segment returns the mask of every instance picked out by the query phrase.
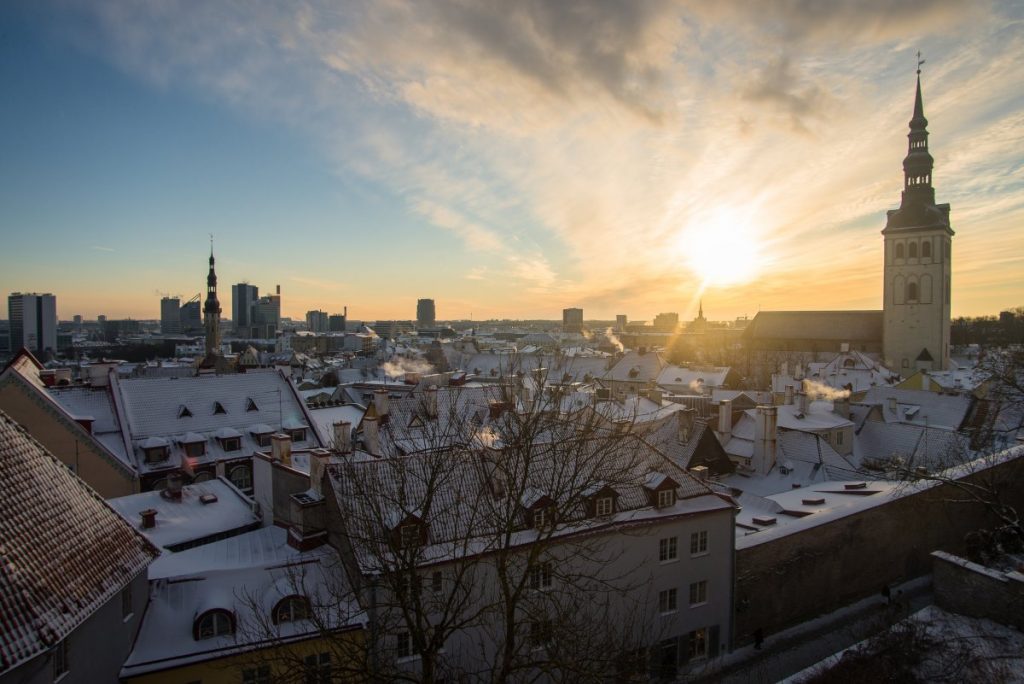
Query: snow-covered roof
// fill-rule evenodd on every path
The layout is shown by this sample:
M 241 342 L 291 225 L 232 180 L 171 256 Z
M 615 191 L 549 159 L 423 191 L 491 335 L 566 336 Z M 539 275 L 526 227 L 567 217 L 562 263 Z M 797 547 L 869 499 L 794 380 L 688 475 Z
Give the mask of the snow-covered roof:
M 288 555 L 284 562 L 272 555 L 255 559 L 253 564 L 245 567 L 231 564 L 196 569 L 152 583 L 149 603 L 133 648 L 121 671 L 122 679 L 183 666 L 282 643 L 320 637 L 323 629 L 334 630 L 359 629 L 365 621 L 337 555 L 330 547 L 324 546 L 310 551 Z M 203 612 L 215 609 L 229 611 L 237 624 L 233 634 L 196 640 L 193 632 L 196 620 Z M 295 620 L 273 624 L 272 612 L 279 601 L 290 595 L 307 596 L 316 620 Z
M 335 440 L 334 435 L 334 423 L 347 421 L 351 424 L 350 431 L 354 431 L 362 418 L 366 408 L 357 404 L 344 404 L 346 405 L 311 409 L 310 416 L 321 442 L 325 444 L 333 444 Z
M 212 536 L 243 532 L 260 524 L 261 519 L 255 512 L 255 503 L 239 491 L 227 480 L 220 478 L 183 486 L 180 500 L 169 499 L 163 491 L 151 491 L 110 499 L 108 503 L 129 523 L 159 547 L 170 548 L 193 545 Z M 156 510 L 156 526 L 146 529 L 142 527 L 140 513 L 148 509 Z M 208 495 L 215 497 L 211 502 Z M 203 502 L 204 495 L 208 503 Z
M 607 381 L 643 383 L 656 381 L 662 371 L 666 367 L 667 363 L 657 351 L 650 351 L 642 354 L 637 351 L 626 352 L 600 379 Z
M 920 390 L 899 389 L 892 387 L 874 388 L 868 391 L 863 401 L 865 403 L 880 405 L 885 422 L 900 422 L 956 430 L 960 429 L 968 415 L 972 404 L 972 397 L 965 395 L 952 395 Z M 896 399 L 896 410 L 892 410 L 891 399 Z
M 0 412 L 0 609 L 0 675 L 43 652 L 69 634 L 124 587 L 148 565 L 158 552 L 146 539 L 132 530 L 98 495 L 4 413 Z
M 691 369 L 673 365 L 664 367 L 657 377 L 656 384 L 672 391 L 680 392 L 687 391 L 697 393 L 701 393 L 712 388 L 723 386 L 730 371 L 729 367 L 712 367 Z

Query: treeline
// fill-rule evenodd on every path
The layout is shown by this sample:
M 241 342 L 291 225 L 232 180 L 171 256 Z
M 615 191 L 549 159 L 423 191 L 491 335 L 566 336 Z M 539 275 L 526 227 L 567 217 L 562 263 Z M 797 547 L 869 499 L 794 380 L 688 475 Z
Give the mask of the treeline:
M 984 346 L 1003 346 L 1013 344 L 1024 344 L 1024 307 L 1018 307 L 1012 310 L 1000 312 L 999 316 L 963 317 L 953 319 L 951 327 L 951 344 L 956 345 L 978 344 Z

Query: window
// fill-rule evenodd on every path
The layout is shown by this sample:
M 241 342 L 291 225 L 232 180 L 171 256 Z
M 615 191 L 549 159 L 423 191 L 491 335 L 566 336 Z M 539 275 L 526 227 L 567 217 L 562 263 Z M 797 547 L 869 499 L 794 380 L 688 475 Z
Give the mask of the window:
M 689 652 L 688 654 L 690 659 L 698 659 L 707 657 L 708 653 L 708 641 L 707 628 L 700 628 L 689 633 Z
M 613 497 L 600 497 L 596 499 L 595 506 L 595 512 L 598 517 L 608 516 L 612 514 L 613 510 Z
M 184 444 L 185 455 L 192 458 L 197 458 L 203 456 L 205 453 L 205 442 L 193 442 Z
M 228 611 L 218 609 L 206 612 L 196 621 L 194 638 L 198 640 L 233 634 L 234 630 L 234 622 L 233 617 Z
M 305 428 L 299 428 L 287 430 L 287 433 L 293 442 L 300 442 L 306 440 L 306 432 Z
M 931 258 L 931 244 L 928 240 L 924 242 L 922 242 L 921 249 L 921 258 Z
M 232 468 L 228 474 L 229 479 L 239 490 L 250 490 L 252 487 L 252 473 L 251 468 L 247 465 L 239 465 Z
M 443 573 L 440 571 L 433 571 L 431 578 L 431 590 L 436 593 L 440 593 L 443 589 Z
M 662 508 L 672 506 L 675 502 L 675 491 L 671 489 L 658 491 L 657 502 L 657 507 Z
M 68 638 L 66 638 L 54 647 L 52 658 L 53 670 L 53 677 L 54 681 L 61 678 L 68 673 L 69 669 Z
M 674 588 L 665 590 L 659 592 L 659 612 L 664 614 L 673 612 L 677 610 L 677 589 Z
M 695 555 L 707 553 L 708 547 L 708 532 L 706 531 L 692 532 L 690 538 L 690 551 L 691 555 Z
M 420 526 L 416 524 L 407 524 L 401 526 L 399 531 L 400 535 L 400 542 L 401 548 L 414 548 L 420 545 L 421 539 Z
M 214 402 L 213 415 L 219 415 L 228 413 L 223 406 L 219 401 Z
M 533 513 L 533 527 L 537 529 L 544 529 L 550 527 L 553 523 L 553 516 L 552 512 L 549 508 L 546 507 L 535 510 Z
M 907 296 L 906 298 L 908 302 L 915 301 L 918 299 L 918 286 L 916 282 L 911 282 L 907 284 Z
M 399 632 L 396 638 L 396 653 L 398 658 L 407 658 L 418 654 L 418 650 L 409 632 Z
M 260 410 L 256 404 L 252 398 L 247 398 L 245 411 L 249 412 L 256 411 Z
M 154 463 L 163 461 L 167 459 L 169 455 L 169 449 L 165 446 L 144 449 L 144 458 L 147 463 Z
M 121 607 L 122 617 L 125 621 L 133 615 L 132 587 L 131 584 L 123 588 L 121 592 Z
M 196 483 L 200 483 L 212 480 L 214 477 L 214 473 L 210 471 L 198 471 L 191 482 Z
M 835 434 L 835 443 L 838 447 L 843 445 L 843 432 L 838 430 Z
M 552 641 L 553 629 L 552 621 L 548 619 L 543 619 L 539 620 L 531 620 L 529 624 L 529 640 L 532 648 L 536 649 L 543 648 L 549 645 Z
M 262 665 L 254 668 L 243 669 L 241 675 L 243 684 L 271 684 L 270 665 Z
M 188 407 L 184 405 L 179 405 L 178 418 L 183 418 L 192 417 L 192 412 L 188 408 Z
M 689 589 L 689 600 L 690 606 L 694 606 L 701 605 L 707 602 L 707 583 L 705 579 L 694 583 L 691 583 Z
M 908 258 L 912 259 L 917 258 L 917 242 L 910 242 L 908 246 Z
M 236 437 L 226 438 L 222 440 L 222 447 L 224 451 L 229 452 L 233 451 L 237 451 L 241 449 L 241 442 L 240 438 Z
M 272 433 L 259 433 L 254 435 L 255 440 L 260 447 L 267 447 L 271 446 L 272 440 L 271 441 Z
M 551 564 L 547 562 L 544 563 L 534 564 L 529 567 L 529 587 L 534 590 L 546 589 L 552 587 L 552 581 Z
M 308 656 L 304 659 L 305 671 L 305 680 L 306 684 L 328 684 L 332 681 L 331 670 L 331 655 L 328 651 Z
M 898 259 L 904 259 L 904 248 L 902 243 L 897 243 L 895 249 L 895 257 Z
M 672 537 L 668 538 L 659 539 L 659 561 L 664 562 L 678 559 L 677 558 L 677 537 Z
M 309 606 L 309 602 L 306 597 L 297 595 L 286 597 L 278 602 L 274 610 L 273 619 L 276 624 L 291 622 L 308 619 L 310 613 Z

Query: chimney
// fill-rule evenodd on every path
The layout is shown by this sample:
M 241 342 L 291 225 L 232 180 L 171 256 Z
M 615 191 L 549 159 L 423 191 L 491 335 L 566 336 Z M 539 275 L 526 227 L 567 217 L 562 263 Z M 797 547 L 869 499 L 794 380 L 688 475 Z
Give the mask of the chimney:
M 835 399 L 833 403 L 834 412 L 846 419 L 850 419 L 850 405 L 849 394 Z
M 532 390 L 528 387 L 525 386 L 520 388 L 519 392 L 519 396 L 522 407 L 523 413 L 532 413 L 533 407 Z
M 782 362 L 780 373 L 783 377 L 789 376 L 789 365 L 788 360 Z
M 140 511 L 141 521 L 141 527 L 144 529 L 153 529 L 156 525 L 157 510 L 151 508 Z
M 727 442 L 731 438 L 732 418 L 731 400 L 724 399 L 719 402 L 718 431 L 720 434 L 722 443 Z
M 292 442 L 289 435 L 281 433 L 276 433 L 271 436 L 272 450 L 272 457 L 275 461 L 279 461 L 282 465 L 291 466 L 291 458 Z
M 180 501 L 182 497 L 183 478 L 180 472 L 175 471 L 169 474 L 167 478 L 167 486 L 165 490 L 165 498 L 176 501 Z
M 684 444 L 688 442 L 692 433 L 694 422 L 695 410 L 691 408 L 687 408 L 677 412 L 678 430 L 678 440 Z
M 773 406 L 759 406 L 756 408 L 755 437 L 752 464 L 756 472 L 763 475 L 767 474 L 775 464 L 776 456 L 776 446 L 777 408 Z
M 796 392 L 796 396 L 798 407 L 798 412 L 806 416 L 810 411 L 810 404 L 809 395 L 805 392 Z
M 425 399 L 425 410 L 427 417 L 432 419 L 437 418 L 438 414 L 437 399 L 438 393 L 438 389 L 437 385 L 430 385 L 427 389 L 424 395 Z
M 367 452 L 374 456 L 380 456 L 381 454 L 379 431 L 378 419 L 371 417 L 365 417 L 362 424 L 363 430 L 363 440 L 364 446 Z
M 784 405 L 793 405 L 794 401 L 794 385 L 786 385 L 785 392 Z
M 374 393 L 373 400 L 378 419 L 382 422 L 386 422 L 389 412 L 389 398 L 387 390 L 375 390 Z
M 500 418 L 506 409 L 506 403 L 503 401 L 493 400 L 489 402 L 489 416 L 491 420 L 496 420 Z
M 340 453 L 349 453 L 352 451 L 351 440 L 351 423 L 348 421 L 333 422 L 334 448 Z
M 660 406 L 663 401 L 663 394 L 661 388 L 654 388 L 649 390 L 648 394 L 648 398 L 652 401 L 656 403 Z
M 797 362 L 795 368 L 794 379 L 802 380 L 804 376 L 804 373 L 802 365 L 800 362 Z
M 309 463 L 310 489 L 318 496 L 322 496 L 322 483 L 326 470 L 329 459 L 330 453 L 327 449 L 318 448 L 310 450 Z
M 888 397 L 888 410 L 893 413 L 896 413 L 898 408 L 897 403 L 897 397 Z
M 703 482 L 707 482 L 708 480 L 709 469 L 705 466 L 696 466 L 690 469 L 690 473 L 697 479 Z

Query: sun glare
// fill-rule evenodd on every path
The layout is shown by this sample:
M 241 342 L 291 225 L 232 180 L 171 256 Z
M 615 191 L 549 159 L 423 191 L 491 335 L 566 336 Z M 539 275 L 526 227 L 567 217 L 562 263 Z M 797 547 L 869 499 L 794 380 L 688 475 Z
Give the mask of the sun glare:
M 688 268 L 701 279 L 702 287 L 736 285 L 751 281 L 757 274 L 762 263 L 759 237 L 748 212 L 729 208 L 721 208 L 699 217 L 689 223 L 680 236 L 678 246 Z

